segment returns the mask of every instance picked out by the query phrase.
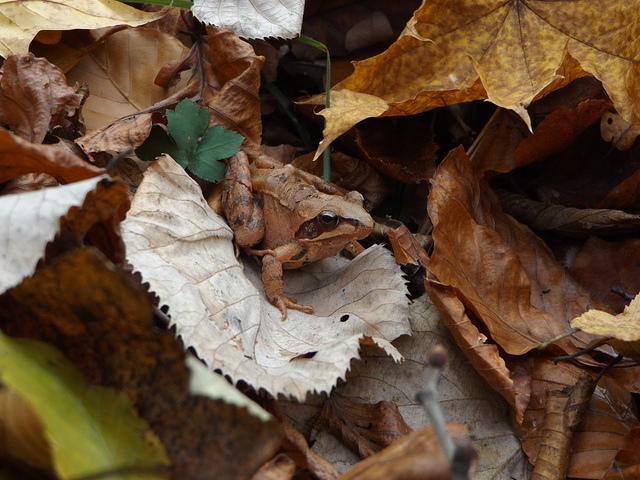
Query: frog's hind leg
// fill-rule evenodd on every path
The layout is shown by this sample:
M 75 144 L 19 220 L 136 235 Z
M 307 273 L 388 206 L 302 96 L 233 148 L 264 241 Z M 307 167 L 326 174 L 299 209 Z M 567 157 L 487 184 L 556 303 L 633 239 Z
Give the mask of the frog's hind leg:
M 228 160 L 226 174 L 223 182 L 222 203 L 225 216 L 234 233 L 237 244 L 244 248 L 258 244 L 263 239 L 265 232 L 265 226 L 260 199 L 253 194 L 248 158 L 245 152 L 241 151 Z

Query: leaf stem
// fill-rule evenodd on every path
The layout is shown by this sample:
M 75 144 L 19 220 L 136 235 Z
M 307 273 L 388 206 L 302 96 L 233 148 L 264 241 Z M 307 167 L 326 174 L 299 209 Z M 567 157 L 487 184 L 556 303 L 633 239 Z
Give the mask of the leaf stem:
M 124 3 L 133 3 L 152 4 L 170 6 L 187 9 L 191 9 L 193 3 L 189 0 L 138 0 L 134 2 L 132 1 L 118 0 Z
M 331 65 L 330 54 L 328 49 L 325 44 L 305 35 L 300 35 L 298 39 L 303 42 L 326 53 L 325 91 L 325 108 L 329 108 L 331 103 L 330 100 L 330 93 L 332 81 Z M 330 147 L 327 147 L 323 152 L 323 178 L 329 182 L 331 178 Z

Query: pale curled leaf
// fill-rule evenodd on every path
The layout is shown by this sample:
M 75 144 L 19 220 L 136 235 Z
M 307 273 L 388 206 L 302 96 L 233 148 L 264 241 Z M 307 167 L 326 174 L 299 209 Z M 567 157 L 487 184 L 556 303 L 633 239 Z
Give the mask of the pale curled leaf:
M 307 270 L 286 272 L 285 283 L 289 293 L 301 302 L 316 307 L 316 316 L 290 310 L 288 320 L 283 322 L 279 311 L 266 300 L 255 263 L 250 260 L 244 267 L 235 257 L 231 231 L 227 224 L 208 207 L 197 184 L 170 157 L 164 156 L 148 169 L 122 228 L 129 261 L 169 308 L 177 334 L 209 365 L 219 369 L 235 381 L 244 380 L 255 387 L 300 398 L 310 391 L 327 391 L 344 375 L 352 359 L 357 357 L 361 338 L 368 336 L 397 360 L 402 358 L 389 341 L 409 332 L 404 282 L 390 254 L 380 246 L 374 246 L 351 262 L 335 257 L 316 264 Z
M 38 261 L 43 257 L 46 244 L 53 239 L 60 228 L 60 218 L 73 206 L 79 206 L 83 204 L 85 197 L 104 177 L 96 177 L 63 186 L 53 187 L 26 193 L 8 195 L 0 197 L 0 221 L 4 227 L 1 238 L 0 263 L 0 293 L 17 284 L 24 278 L 32 274 Z
M 640 293 L 626 306 L 623 312 L 617 315 L 613 315 L 604 311 L 592 309 L 575 318 L 571 323 L 571 327 L 576 327 L 593 334 L 610 337 L 627 342 L 635 342 L 640 341 Z
M 239 36 L 250 39 L 271 37 L 294 38 L 300 34 L 305 0 L 255 0 L 251 1 L 241 0 L 195 0 L 192 9 L 193 15 L 205 24 L 214 25 L 232 30 Z
M 140 25 L 157 19 L 164 15 L 164 12 L 147 13 L 136 9 L 116 0 L 31 0 L 22 2 L 8 1 L 1 1 L 0 6 L 0 55 L 5 57 L 12 53 L 27 53 L 31 41 L 40 30 L 47 30 L 94 29 L 123 24 L 134 26 Z

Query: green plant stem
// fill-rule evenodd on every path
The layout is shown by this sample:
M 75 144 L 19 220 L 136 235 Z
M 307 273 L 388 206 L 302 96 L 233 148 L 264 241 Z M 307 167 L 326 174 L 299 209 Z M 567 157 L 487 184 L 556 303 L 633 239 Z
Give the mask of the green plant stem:
M 305 43 L 326 53 L 325 90 L 325 108 L 330 108 L 331 73 L 331 63 L 329 50 L 323 43 L 304 35 L 300 35 L 298 39 L 304 43 Z M 323 178 L 329 182 L 331 178 L 330 147 L 327 147 L 323 152 Z
M 193 3 L 189 0 L 142 0 L 132 1 L 118 0 L 124 3 L 132 3 L 151 4 L 171 6 L 187 9 L 191 9 Z

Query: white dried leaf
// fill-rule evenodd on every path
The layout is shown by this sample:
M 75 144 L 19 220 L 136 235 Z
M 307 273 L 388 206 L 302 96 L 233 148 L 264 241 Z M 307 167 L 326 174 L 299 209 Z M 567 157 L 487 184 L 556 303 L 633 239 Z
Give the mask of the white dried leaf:
M 100 176 L 62 186 L 51 187 L 36 191 L 0 196 L 0 222 L 3 226 L 2 235 L 0 239 L 0 293 L 18 284 L 25 278 L 33 274 L 38 261 L 43 257 L 46 244 L 53 239 L 60 229 L 59 219 L 73 206 L 81 206 L 87 194 L 94 189 L 99 181 L 108 177 Z
M 315 308 L 315 316 L 289 309 L 288 320 L 283 322 L 279 311 L 267 301 L 259 278 L 258 263 L 249 258 L 245 266 L 235 258 L 231 231 L 223 219 L 212 211 L 202 196 L 199 186 L 169 157 L 163 156 L 147 170 L 122 227 L 128 260 L 168 307 L 178 335 L 210 366 L 220 370 L 235 381 L 243 380 L 255 387 L 301 399 L 310 391 L 329 391 L 344 376 L 353 358 L 357 358 L 361 339 L 367 335 L 397 361 L 402 358 L 390 341 L 401 335 L 410 333 L 405 285 L 400 271 L 389 252 L 380 246 L 372 247 L 352 261 L 334 257 L 297 271 L 286 271 L 285 280 L 288 294 Z
M 273 37 L 292 38 L 297 37 L 300 33 L 304 9 L 304 0 L 194 0 L 192 10 L 194 16 L 204 23 L 230 29 L 239 36 L 249 39 Z

